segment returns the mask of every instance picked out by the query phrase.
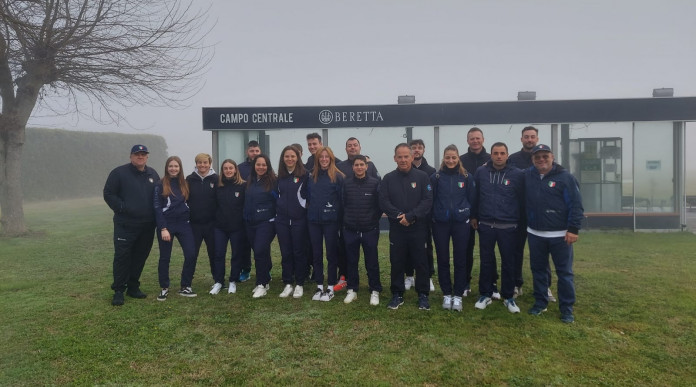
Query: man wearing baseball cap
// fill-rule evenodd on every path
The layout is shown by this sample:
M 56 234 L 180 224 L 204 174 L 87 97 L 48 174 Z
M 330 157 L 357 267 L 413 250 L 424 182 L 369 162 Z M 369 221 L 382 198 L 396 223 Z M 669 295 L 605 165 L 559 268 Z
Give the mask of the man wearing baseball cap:
M 111 287 L 114 291 L 112 305 L 117 306 L 124 305 L 124 293 L 133 298 L 143 299 L 148 296 L 140 290 L 139 279 L 153 243 L 155 227 L 154 204 L 154 185 L 161 178 L 153 168 L 147 166 L 149 151 L 145 145 L 136 145 L 131 148 L 130 163 L 115 168 L 109 175 L 105 184 L 103 192 L 104 199 L 114 213 L 114 241 L 113 282 Z
M 525 189 L 528 239 L 535 303 L 528 313 L 538 316 L 547 310 L 549 281 L 547 271 L 549 254 L 553 260 L 558 279 L 557 288 L 561 322 L 574 323 L 573 307 L 575 300 L 574 275 L 572 267 L 573 261 L 573 245 L 577 240 L 584 214 L 581 197 L 577 180 L 564 168 L 554 161 L 554 156 L 549 146 L 540 143 L 532 149 L 533 168 L 525 169 Z

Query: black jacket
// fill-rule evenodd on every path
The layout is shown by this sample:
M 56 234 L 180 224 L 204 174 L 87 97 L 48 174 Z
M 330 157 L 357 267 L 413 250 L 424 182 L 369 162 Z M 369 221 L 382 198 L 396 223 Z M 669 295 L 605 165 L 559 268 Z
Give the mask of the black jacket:
M 476 205 L 472 217 L 484 222 L 517 224 L 523 222 L 524 218 L 525 188 L 525 180 L 523 171 L 509 164 L 500 170 L 496 170 L 491 163 L 479 168 L 474 175 L 475 191 L 475 201 Z
M 427 159 L 423 156 L 420 166 L 416 167 L 413 163 L 413 167 L 426 173 L 429 177 L 438 171 L 433 167 L 428 164 Z
M 129 163 L 113 169 L 108 177 L 103 190 L 103 196 L 105 201 L 114 212 L 113 222 L 126 222 L 142 223 L 155 222 L 155 212 L 153 202 L 155 185 L 160 179 L 156 171 L 152 168 L 146 166 L 144 171 L 139 171 L 133 164 Z
M 179 184 L 178 179 L 171 179 L 170 184 L 171 194 L 167 196 L 163 196 L 163 185 L 161 180 L 156 185 L 154 191 L 154 206 L 156 223 L 159 230 L 167 228 L 170 223 L 189 222 L 190 214 L 190 210 L 187 204 Z
M 278 179 L 278 191 L 279 195 L 276 206 L 277 217 L 276 221 L 286 225 L 290 224 L 290 220 L 298 220 L 306 218 L 307 214 L 307 194 L 309 173 L 305 171 L 305 174 L 301 176 L 296 176 L 293 174 Z
M 372 230 L 378 227 L 382 212 L 379 206 L 379 189 L 380 181 L 374 177 L 366 176 L 361 180 L 353 176 L 345 179 L 343 189 L 343 197 L 344 211 L 343 224 L 346 229 L 354 231 L 364 232 Z
M 530 152 L 526 152 L 523 150 L 514 153 L 509 156 L 507 164 L 523 170 L 533 166 L 531 150 Z
M 406 215 L 406 220 L 411 223 L 418 220 L 426 222 L 430 213 L 433 199 L 429 176 L 425 173 L 412 167 L 408 172 L 404 173 L 397 169 L 385 175 L 380 186 L 380 207 L 388 217 L 391 223 L 399 223 L 398 216 L 402 213 Z
M 468 148 L 468 152 L 460 156 L 460 160 L 464 168 L 473 176 L 478 168 L 482 166 L 485 163 L 490 160 L 490 154 L 486 152 L 485 146 L 484 148 L 483 146 L 481 152 L 478 154 L 472 152 Z
M 186 177 L 189 188 L 189 196 L 188 203 L 190 210 L 190 221 L 194 224 L 208 224 L 214 222 L 216 209 L 215 200 L 215 188 L 218 183 L 218 175 L 213 173 L 203 178 L 195 172 Z
M 349 159 L 336 163 L 336 167 L 343 172 L 346 178 L 354 176 L 352 165 L 352 161 Z M 381 177 L 378 172 L 374 164 L 370 160 L 367 163 L 367 168 L 366 175 L 381 180 Z
M 215 227 L 227 232 L 239 231 L 244 229 L 243 211 L 244 207 L 246 187 L 246 183 L 239 184 L 235 184 L 230 180 L 223 178 L 223 186 L 216 187 L 216 206 Z
M 312 223 L 327 224 L 340 222 L 342 214 L 342 198 L 344 179 L 343 175 L 337 173 L 335 182 L 331 182 L 327 172 L 323 170 L 316 172 L 317 176 L 316 183 L 311 175 L 308 180 L 308 221 Z
M 276 203 L 278 196 L 277 183 L 269 190 L 266 189 L 263 181 L 256 181 L 246 186 L 244 209 L 244 218 L 249 225 L 254 226 L 267 221 L 274 221 L 276 216 Z

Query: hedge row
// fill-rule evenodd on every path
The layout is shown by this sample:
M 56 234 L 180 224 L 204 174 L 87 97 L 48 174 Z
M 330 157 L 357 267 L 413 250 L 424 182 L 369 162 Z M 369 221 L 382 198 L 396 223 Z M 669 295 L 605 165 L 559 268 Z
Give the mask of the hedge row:
M 22 158 L 22 182 L 25 201 L 38 201 L 101 196 L 104 184 L 109 172 L 115 167 L 129 162 L 129 151 L 134 144 L 144 144 L 150 149 L 148 165 L 163 166 L 167 157 L 167 146 L 164 138 L 156 135 L 85 132 L 38 128 L 27 128 Z

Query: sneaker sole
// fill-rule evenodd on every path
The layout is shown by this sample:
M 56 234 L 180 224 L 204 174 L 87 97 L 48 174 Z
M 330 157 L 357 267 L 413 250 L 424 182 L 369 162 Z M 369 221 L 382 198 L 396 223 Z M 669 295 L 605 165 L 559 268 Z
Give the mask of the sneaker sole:
M 187 294 L 177 293 L 181 296 L 190 298 L 197 297 L 197 294 Z
M 541 310 L 537 313 L 538 312 L 529 311 L 528 314 L 536 316 L 540 316 L 543 313 L 547 311 L 547 308 L 546 308 L 542 310 Z
M 393 310 L 397 310 L 398 308 L 404 304 L 403 300 L 402 302 L 395 306 L 387 306 L 388 309 Z

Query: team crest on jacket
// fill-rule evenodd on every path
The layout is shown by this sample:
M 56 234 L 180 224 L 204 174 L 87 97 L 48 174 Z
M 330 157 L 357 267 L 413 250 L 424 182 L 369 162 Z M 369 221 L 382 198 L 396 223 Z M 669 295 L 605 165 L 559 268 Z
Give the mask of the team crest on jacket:
M 238 192 L 234 192 L 235 197 L 239 197 L 240 193 Z
M 463 182 L 458 182 L 458 186 L 459 188 L 463 188 L 465 187 L 465 183 Z
M 298 177 L 294 177 L 293 179 L 293 183 L 297 183 L 299 182 L 299 178 Z
M 552 188 L 556 186 L 556 182 L 554 181 L 549 181 L 548 184 L 548 186 Z
M 211 182 L 210 184 L 210 188 L 213 189 L 214 187 L 214 183 Z
M 150 183 L 154 183 L 154 179 L 152 178 L 150 178 L 148 179 Z
M 411 187 L 415 189 L 417 187 L 417 183 L 415 182 L 411 182 Z
M 507 186 L 510 185 L 510 180 L 508 179 L 504 179 L 503 181 L 503 185 Z

